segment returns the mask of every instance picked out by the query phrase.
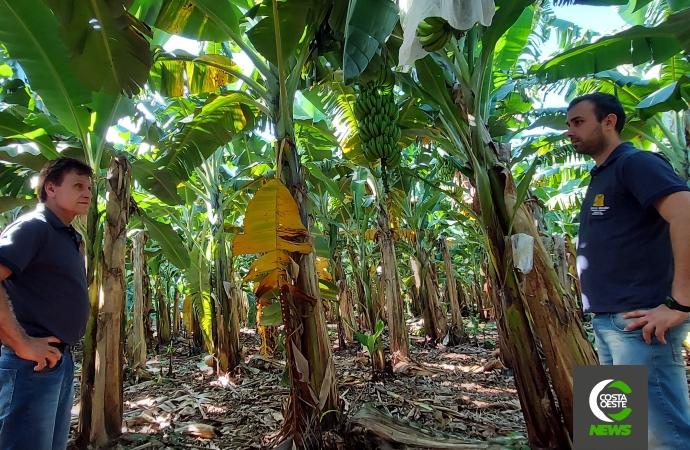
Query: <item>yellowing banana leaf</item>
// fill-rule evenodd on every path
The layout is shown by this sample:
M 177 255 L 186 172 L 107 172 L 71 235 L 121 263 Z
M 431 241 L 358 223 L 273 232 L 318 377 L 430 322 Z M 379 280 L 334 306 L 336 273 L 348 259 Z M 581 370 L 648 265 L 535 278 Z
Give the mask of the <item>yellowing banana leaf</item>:
M 229 34 L 210 17 L 205 12 L 210 5 L 210 12 L 236 34 L 240 35 L 238 15 L 234 6 L 226 0 L 204 0 L 200 1 L 176 0 L 165 0 L 154 26 L 171 34 L 177 34 L 189 39 L 217 42 L 224 42 L 230 40 Z
M 153 84 L 160 90 L 161 94 L 167 97 L 178 97 L 184 94 L 185 82 L 190 95 L 197 95 L 208 92 L 215 92 L 220 88 L 236 81 L 236 77 L 229 74 L 229 71 L 240 71 L 233 61 L 225 55 L 209 54 L 197 56 L 181 52 L 177 52 L 175 56 L 165 54 L 157 58 L 152 75 Z
M 316 257 L 316 268 L 319 279 L 331 282 L 333 281 L 331 273 L 329 271 L 330 267 L 329 266 L 329 259 L 321 257 Z
M 195 317 L 198 322 L 208 351 L 213 352 L 214 345 L 213 338 L 213 314 L 210 279 L 208 264 L 204 256 L 195 248 L 190 254 L 191 267 L 184 272 L 188 288 L 191 293 L 189 297 L 191 306 L 184 305 L 187 309 L 191 308 Z M 194 329 L 189 327 L 188 331 Z M 189 315 L 191 321 L 192 315 Z M 187 327 L 187 320 L 185 324 Z
M 288 189 L 278 181 L 274 179 L 266 183 L 255 195 L 250 202 L 246 214 L 244 224 L 244 233 L 237 235 L 233 238 L 233 256 L 258 253 L 265 253 L 280 250 L 309 254 L 312 250 L 311 244 L 307 242 L 294 242 L 295 239 L 308 237 L 308 233 L 301 221 L 297 205 Z
M 409 243 L 415 242 L 416 238 L 416 231 L 407 229 L 405 230 L 394 230 L 393 234 L 395 242 L 401 239 Z
M 261 274 L 268 272 L 254 289 L 258 300 L 270 293 L 289 293 L 312 303 L 317 301 L 298 290 L 289 280 L 287 265 L 292 264 L 292 276 L 296 278 L 299 267 L 286 252 L 312 253 L 312 245 L 308 242 L 298 242 L 308 237 L 308 232 L 302 224 L 297 205 L 289 191 L 280 181 L 273 179 L 268 182 L 254 195 L 247 208 L 244 224 L 244 233 L 233 237 L 233 256 L 257 253 L 266 253 L 253 263 L 245 280 L 250 280 Z
M 182 317 L 184 325 L 188 333 L 192 332 L 194 328 L 194 320 L 193 313 L 194 315 L 193 302 L 193 295 L 187 295 L 183 303 L 183 317 Z
M 252 280 L 261 274 L 273 271 L 279 268 L 282 268 L 293 261 L 286 252 L 275 250 L 277 251 L 270 252 L 262 256 L 252 263 L 249 269 L 249 273 L 245 277 L 243 281 L 245 283 Z
M 278 270 L 275 270 L 267 274 L 261 281 L 255 289 L 255 294 L 257 299 L 261 299 L 264 295 L 272 291 L 277 287 L 280 287 L 284 280 L 284 268 L 278 268 Z
M 370 241 L 374 241 L 377 233 L 377 230 L 370 229 L 365 231 L 365 239 Z

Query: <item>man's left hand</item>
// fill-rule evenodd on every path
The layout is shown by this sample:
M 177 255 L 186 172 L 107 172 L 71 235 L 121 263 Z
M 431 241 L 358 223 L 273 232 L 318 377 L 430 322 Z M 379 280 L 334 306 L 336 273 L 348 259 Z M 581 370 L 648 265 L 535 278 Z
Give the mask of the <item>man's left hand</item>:
M 681 311 L 671 310 L 663 304 L 657 307 L 649 310 L 641 310 L 628 312 L 623 316 L 625 319 L 638 318 L 631 322 L 624 330 L 629 331 L 642 327 L 643 337 L 647 344 L 651 344 L 652 332 L 662 344 L 667 344 L 664 335 L 667 330 L 681 323 L 690 317 L 690 314 Z

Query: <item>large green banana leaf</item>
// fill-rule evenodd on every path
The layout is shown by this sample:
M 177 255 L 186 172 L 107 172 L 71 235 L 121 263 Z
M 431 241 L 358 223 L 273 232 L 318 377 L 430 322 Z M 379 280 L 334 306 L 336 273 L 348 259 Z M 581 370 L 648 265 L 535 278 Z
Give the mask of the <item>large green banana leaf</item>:
M 548 82 L 552 82 L 562 79 L 579 77 L 611 69 L 623 64 L 639 65 L 651 61 L 655 63 L 662 63 L 682 51 L 690 51 L 690 35 L 687 24 L 690 19 L 690 9 L 667 17 L 666 21 L 655 27 L 649 27 L 636 26 L 614 35 L 605 37 L 594 43 L 580 46 L 567 51 L 538 66 L 533 67 L 532 71 Z
M 224 95 L 212 95 L 192 119 L 180 132 L 175 134 L 172 140 L 163 144 L 168 147 L 167 164 L 181 179 L 187 179 L 194 168 L 198 167 L 220 147 L 230 142 L 235 135 L 246 127 L 252 126 L 258 110 L 268 113 L 266 108 L 248 95 L 241 92 L 232 92 Z
M 19 206 L 34 206 L 37 202 L 36 198 L 31 200 L 13 197 L 5 196 L 0 196 L 0 213 L 5 212 Z
M 528 39 L 533 29 L 534 19 L 534 8 L 528 6 L 522 12 L 513 25 L 498 40 L 494 51 L 495 55 L 494 60 L 494 69 L 497 70 L 507 71 L 512 69 L 520 56 L 523 52 Z
M 122 92 L 130 97 L 139 93 L 140 87 L 146 82 L 152 62 L 152 53 L 146 36 L 153 37 L 150 29 L 125 9 L 130 6 L 134 0 L 43 0 L 52 10 L 60 25 L 60 35 L 71 54 L 71 63 L 76 73 L 85 85 L 95 92 L 102 91 L 112 96 Z
M 282 62 L 293 56 L 303 36 L 305 26 L 309 24 L 308 20 L 311 15 L 311 10 L 314 5 L 314 0 L 285 0 L 278 2 L 277 8 L 280 27 Z M 274 20 L 272 1 L 267 0 L 262 3 L 257 12 L 257 16 L 263 17 L 257 24 L 247 31 L 247 36 L 257 51 L 273 65 L 278 66 L 278 61 Z
M 42 155 L 49 159 L 57 158 L 59 154 L 56 150 L 51 138 L 44 129 L 24 123 L 20 117 L 12 113 L 10 108 L 0 111 L 0 138 L 9 139 L 20 139 L 29 140 L 33 142 L 37 145 L 38 149 Z
M 325 159 L 329 160 L 333 159 L 332 150 L 338 147 L 339 144 L 337 139 L 329 129 L 325 122 L 314 123 L 313 121 L 304 119 L 297 119 L 295 122 L 295 132 L 298 142 L 305 148 L 306 152 L 313 161 L 320 161 Z
M 91 102 L 91 93 L 77 77 L 69 62 L 66 48 L 59 36 L 57 22 L 52 12 L 39 0 L 0 0 L 0 42 L 6 46 L 11 58 L 18 62 L 26 74 L 33 91 L 39 94 L 42 100 L 51 113 L 56 116 L 67 129 L 81 140 L 85 139 L 89 121 L 88 110 L 82 106 Z
M 175 231 L 170 224 L 162 222 L 149 218 L 145 212 L 140 209 L 139 216 L 145 225 L 150 237 L 159 244 L 168 261 L 180 269 L 189 269 L 192 265 L 189 253 L 182 239 Z
M 684 74 L 676 81 L 665 86 L 647 97 L 641 102 L 636 107 L 641 119 L 645 120 L 657 113 L 668 111 L 680 111 L 688 109 L 688 105 L 690 102 L 690 75 Z
M 162 168 L 151 162 L 141 159 L 132 163 L 132 176 L 141 186 L 145 190 L 149 192 L 165 203 L 172 206 L 184 204 L 183 200 L 177 192 L 177 186 L 181 181 L 176 177 L 172 171 Z
M 107 133 L 110 127 L 116 124 L 122 118 L 129 116 L 133 116 L 135 112 L 135 107 L 131 99 L 126 98 L 120 94 L 114 95 L 110 95 L 103 92 L 93 93 L 93 102 L 89 105 L 92 110 L 91 115 L 91 125 L 89 128 L 89 140 L 83 143 L 87 150 L 87 159 L 93 167 L 101 167 L 103 156 L 105 150 Z
M 388 0 L 351 0 L 349 6 L 346 22 L 343 69 L 345 82 L 350 83 L 365 70 L 376 52 L 382 47 L 398 21 L 398 8 L 395 2 Z

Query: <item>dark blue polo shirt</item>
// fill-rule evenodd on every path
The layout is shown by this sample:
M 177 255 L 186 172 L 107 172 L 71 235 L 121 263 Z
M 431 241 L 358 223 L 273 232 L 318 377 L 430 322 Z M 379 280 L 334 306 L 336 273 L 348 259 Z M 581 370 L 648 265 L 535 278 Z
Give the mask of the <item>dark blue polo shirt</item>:
M 0 263 L 12 270 L 12 275 L 2 282 L 11 303 L 17 320 L 29 336 L 36 337 L 56 336 L 62 342 L 73 346 L 84 334 L 90 309 L 86 281 L 85 262 L 79 250 L 81 236 L 70 226 L 66 225 L 42 203 L 35 210 L 21 216 L 6 228 L 0 236 Z
M 581 207 L 577 263 L 581 280 L 584 308 L 586 312 L 603 313 L 615 313 L 640 308 L 652 308 L 661 304 L 670 293 L 673 276 L 673 259 L 668 224 L 659 214 L 653 204 L 657 200 L 674 192 L 690 190 L 687 185 L 674 171 L 668 162 L 655 153 L 637 150 L 629 141 L 618 146 L 602 165 L 591 170 L 591 180 Z

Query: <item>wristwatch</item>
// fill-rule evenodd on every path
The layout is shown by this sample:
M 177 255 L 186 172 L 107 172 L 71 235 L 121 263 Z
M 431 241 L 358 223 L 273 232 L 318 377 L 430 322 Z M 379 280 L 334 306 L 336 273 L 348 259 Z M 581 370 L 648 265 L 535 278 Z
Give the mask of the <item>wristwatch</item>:
M 669 309 L 676 310 L 688 313 L 690 312 L 690 306 L 686 306 L 679 303 L 671 296 L 667 296 L 665 300 L 665 304 Z

